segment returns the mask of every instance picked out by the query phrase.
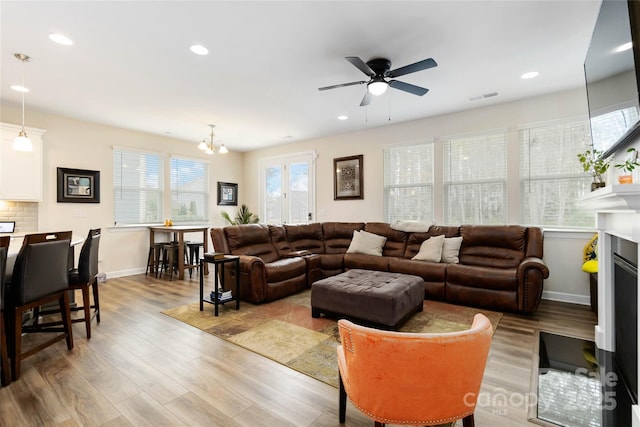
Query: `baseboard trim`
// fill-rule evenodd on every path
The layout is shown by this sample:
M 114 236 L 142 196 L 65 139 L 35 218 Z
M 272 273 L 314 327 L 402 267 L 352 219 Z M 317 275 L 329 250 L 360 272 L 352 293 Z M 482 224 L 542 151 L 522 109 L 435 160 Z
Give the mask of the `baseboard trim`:
M 542 299 L 570 303 L 582 305 L 591 305 L 590 296 L 586 295 L 573 294 L 551 291 L 543 291 L 542 295 Z
M 122 277 L 134 275 L 141 274 L 146 272 L 146 268 L 133 268 L 135 269 L 130 269 L 117 271 L 113 272 L 107 272 L 106 275 L 107 279 L 110 278 Z

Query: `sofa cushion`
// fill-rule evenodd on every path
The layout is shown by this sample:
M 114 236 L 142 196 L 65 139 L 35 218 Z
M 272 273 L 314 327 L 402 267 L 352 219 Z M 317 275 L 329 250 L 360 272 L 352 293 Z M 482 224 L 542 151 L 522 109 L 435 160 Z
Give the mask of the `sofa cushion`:
M 425 221 L 396 221 L 389 226 L 395 230 L 406 232 L 427 232 L 433 223 Z
M 293 250 L 307 250 L 313 253 L 324 253 L 325 251 L 323 237 L 322 223 L 311 223 L 313 224 L 299 225 L 284 225 L 284 229 L 286 230 L 286 237 Z
M 389 260 L 388 267 L 390 272 L 408 274 L 420 276 L 426 282 L 435 282 L 444 283 L 446 279 L 446 274 L 447 264 L 431 262 L 417 262 L 409 259 L 401 258 L 390 258 Z
M 418 253 L 422 243 L 429 238 L 435 236 L 442 235 L 446 238 L 460 236 L 460 228 L 455 226 L 440 226 L 432 225 L 427 233 L 418 232 L 408 233 L 406 247 L 404 257 L 410 259 Z
M 272 242 L 269 229 L 266 225 L 256 224 L 247 224 L 225 227 L 224 232 L 227 238 L 229 249 L 232 255 L 248 255 L 260 257 L 266 263 L 274 261 L 279 258 L 276 248 Z
M 422 243 L 419 252 L 411 259 L 414 260 L 434 262 L 440 262 L 442 254 L 443 244 L 445 239 L 444 235 L 432 237 L 426 240 Z
M 352 240 L 346 253 L 352 253 L 370 255 L 382 256 L 382 249 L 386 241 L 386 237 L 363 231 L 354 231 Z
M 386 242 L 383 248 L 383 256 L 398 257 L 404 256 L 407 241 L 408 233 L 392 229 L 388 223 L 373 222 L 371 223 L 366 223 L 364 230 L 371 233 L 386 237 Z
M 526 235 L 527 231 L 526 227 L 518 226 L 487 226 L 463 225 L 461 228 L 461 234 L 463 238 L 463 242 L 460 252 L 460 260 L 461 264 L 491 267 L 506 268 L 516 267 L 525 256 L 525 252 L 527 247 Z
M 286 253 L 290 253 L 292 250 L 290 243 L 287 241 L 284 227 L 280 225 L 268 225 L 268 226 L 272 241 L 278 252 L 281 256 Z
M 388 271 L 389 261 L 395 258 L 381 256 L 351 253 L 344 254 L 344 267 L 346 270 L 353 269 L 359 269 L 383 271 Z
M 446 277 L 447 285 L 454 284 L 471 288 L 475 288 L 493 290 L 505 290 L 514 291 L 518 289 L 517 268 L 496 268 L 473 266 L 458 264 L 449 264 L 447 267 Z
M 463 237 L 454 237 L 450 238 L 445 238 L 443 242 L 442 252 L 441 257 L 441 262 L 446 263 L 459 263 L 459 253 L 461 245 L 463 241 Z
M 325 251 L 326 254 L 344 254 L 349 247 L 355 230 L 364 230 L 364 223 L 353 223 L 331 222 L 322 223 Z
M 298 257 L 293 258 L 284 258 L 273 262 L 267 263 L 265 265 L 267 281 L 270 283 L 276 282 L 280 282 L 299 276 L 305 276 L 307 269 L 305 259 Z

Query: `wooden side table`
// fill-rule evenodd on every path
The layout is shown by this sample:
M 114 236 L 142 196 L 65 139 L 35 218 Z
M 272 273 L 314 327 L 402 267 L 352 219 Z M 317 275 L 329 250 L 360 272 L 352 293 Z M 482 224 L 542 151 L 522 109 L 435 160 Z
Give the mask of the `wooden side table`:
M 218 316 L 219 305 L 224 305 L 224 304 L 235 300 L 236 304 L 236 310 L 239 310 L 240 306 L 240 257 L 225 255 L 224 258 L 216 259 L 210 259 L 200 258 L 200 281 L 199 285 L 200 289 L 200 311 L 204 311 L 204 302 L 206 302 L 214 305 L 214 312 L 215 316 Z M 232 299 L 221 302 L 217 299 L 213 299 L 209 296 L 204 296 L 204 271 L 205 263 L 214 264 L 214 292 L 217 295 L 220 288 L 225 289 L 224 264 L 231 263 L 235 263 L 235 270 L 236 282 L 235 293 Z M 223 270 L 221 275 L 219 275 L 219 268 L 221 265 Z

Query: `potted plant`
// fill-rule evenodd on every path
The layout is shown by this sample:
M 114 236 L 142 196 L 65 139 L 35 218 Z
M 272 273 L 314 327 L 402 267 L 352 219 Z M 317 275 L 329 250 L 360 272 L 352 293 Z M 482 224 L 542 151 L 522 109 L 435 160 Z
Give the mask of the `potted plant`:
M 632 173 L 636 167 L 640 167 L 640 163 L 638 161 L 638 154 L 635 148 L 632 147 L 626 150 L 625 162 L 613 165 L 624 172 L 624 174 L 617 177 L 620 184 L 629 184 L 633 182 L 633 178 Z
M 587 149 L 585 152 L 577 154 L 577 157 L 583 168 L 584 172 L 590 173 L 593 177 L 593 181 L 591 185 L 591 191 L 605 186 L 605 182 L 604 177 L 610 165 L 610 159 L 606 159 L 602 158 L 602 152 L 595 149 L 592 151 Z
M 250 224 L 259 222 L 259 217 L 253 214 L 245 204 L 242 204 L 237 213 L 233 221 L 228 213 L 223 211 L 221 214 L 224 219 L 231 225 Z

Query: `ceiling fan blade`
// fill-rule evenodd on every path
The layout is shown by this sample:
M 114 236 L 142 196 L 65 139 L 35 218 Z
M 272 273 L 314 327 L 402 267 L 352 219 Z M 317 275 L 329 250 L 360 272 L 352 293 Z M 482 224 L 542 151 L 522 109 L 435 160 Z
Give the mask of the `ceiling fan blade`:
M 319 91 L 322 91 L 336 88 L 343 87 L 351 86 L 355 85 L 364 84 L 368 82 L 362 81 L 358 81 L 356 82 L 352 82 L 348 83 L 340 84 L 329 86 L 318 88 Z
M 371 98 L 369 91 L 367 90 L 361 102 L 360 106 L 365 106 L 369 105 Z
M 432 68 L 437 66 L 437 63 L 431 58 L 429 58 L 406 66 L 404 66 L 390 71 L 387 75 L 388 77 L 393 78 L 412 73 Z
M 372 77 L 376 74 L 375 73 L 363 60 L 358 57 L 345 57 L 349 62 L 360 70 L 365 74 L 368 76 Z
M 395 80 L 392 80 L 387 83 L 392 87 L 415 95 L 421 96 L 427 93 L 429 89 L 403 82 Z

